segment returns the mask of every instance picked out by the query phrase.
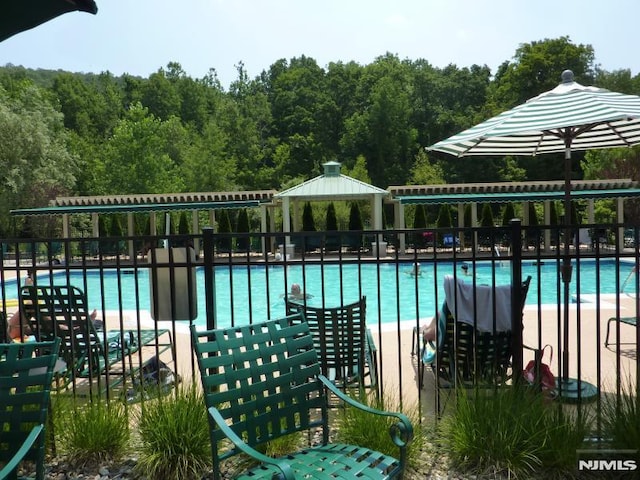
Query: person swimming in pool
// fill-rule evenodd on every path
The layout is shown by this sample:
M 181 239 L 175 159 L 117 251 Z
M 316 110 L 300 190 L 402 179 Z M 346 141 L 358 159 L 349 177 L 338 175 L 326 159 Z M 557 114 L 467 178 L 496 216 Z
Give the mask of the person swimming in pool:
M 414 276 L 422 276 L 422 274 L 419 261 L 418 263 L 417 261 L 415 264 L 414 262 L 412 269 L 409 273 L 409 275 Z
M 303 293 L 301 287 L 298 283 L 293 283 L 291 286 L 290 291 L 287 295 L 288 300 L 299 300 L 308 299 L 313 297 L 313 295 Z

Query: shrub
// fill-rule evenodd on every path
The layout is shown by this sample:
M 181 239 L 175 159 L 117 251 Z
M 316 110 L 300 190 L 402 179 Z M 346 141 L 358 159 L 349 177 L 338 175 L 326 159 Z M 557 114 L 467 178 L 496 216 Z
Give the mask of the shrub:
M 336 440 L 345 443 L 366 447 L 397 458 L 399 453 L 398 447 L 394 444 L 389 433 L 389 428 L 394 424 L 394 418 L 384 416 L 374 415 L 353 407 L 336 409 L 337 415 L 335 419 L 336 433 Z M 362 391 L 360 393 L 352 396 L 357 397 L 360 402 L 375 409 L 390 411 L 399 411 L 405 414 L 411 422 L 414 429 L 414 438 L 407 450 L 407 459 L 409 467 L 417 465 L 421 451 L 425 444 L 426 438 L 421 429 L 419 405 L 417 403 L 403 406 L 397 398 L 386 390 L 378 397 L 372 392 L 368 394 Z
M 77 400 L 65 399 L 58 396 L 54 410 L 55 430 L 61 452 L 67 454 L 69 461 L 73 464 L 81 466 L 119 460 L 129 448 L 130 438 L 129 420 L 127 411 L 123 404 L 116 402 L 107 402 L 100 400 L 95 400 L 79 405 Z
M 150 478 L 175 479 L 199 479 L 211 467 L 211 451 L 207 413 L 202 395 L 203 394 L 192 384 L 187 386 L 181 385 L 174 394 L 144 402 L 137 416 L 140 444 L 138 448 L 138 461 L 135 468 L 140 473 Z
M 489 471 L 503 473 L 512 476 L 525 476 L 543 470 L 547 472 L 546 477 L 570 475 L 576 468 L 576 452 L 580 447 L 587 432 L 587 417 L 571 418 L 564 414 L 559 406 L 549 402 L 540 394 L 526 388 L 505 387 L 494 390 L 460 390 L 457 397 L 457 406 L 451 416 L 444 418 L 440 426 L 445 450 L 455 466 L 464 471 L 481 474 Z
M 634 380 L 630 375 L 626 380 L 622 382 L 620 395 L 616 398 L 612 398 L 608 399 L 602 403 L 602 418 L 603 436 L 609 439 L 610 445 L 613 449 L 630 449 L 640 451 L 640 400 L 635 393 Z

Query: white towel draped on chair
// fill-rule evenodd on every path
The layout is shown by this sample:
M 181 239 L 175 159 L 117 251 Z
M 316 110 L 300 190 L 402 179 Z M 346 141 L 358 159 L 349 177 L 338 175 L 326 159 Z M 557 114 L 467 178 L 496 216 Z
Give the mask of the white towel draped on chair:
M 511 331 L 512 320 L 511 301 L 511 285 L 492 286 L 467 283 L 461 277 L 455 278 L 448 274 L 444 280 L 446 302 L 457 321 L 463 322 L 476 327 L 479 331 L 494 332 L 494 316 L 495 318 L 495 332 Z M 495 307 L 493 299 L 495 291 Z M 475 303 L 474 300 L 474 290 L 475 292 Z

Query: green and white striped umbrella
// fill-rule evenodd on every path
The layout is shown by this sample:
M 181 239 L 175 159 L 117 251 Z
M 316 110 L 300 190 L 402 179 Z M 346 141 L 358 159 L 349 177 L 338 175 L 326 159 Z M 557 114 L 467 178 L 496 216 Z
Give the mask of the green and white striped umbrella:
M 570 253 L 571 205 L 571 151 L 633 146 L 640 143 L 640 97 L 618 93 L 596 87 L 584 86 L 574 81 L 573 71 L 567 70 L 562 73 L 562 81 L 556 88 L 532 98 L 526 102 L 427 148 L 431 151 L 438 151 L 457 156 L 490 156 L 505 155 L 534 156 L 544 153 L 565 153 L 564 207 L 565 219 L 565 237 L 562 276 L 564 287 L 564 323 L 563 330 L 562 375 L 559 381 L 561 397 L 571 400 L 593 398 L 596 394 L 596 387 L 588 383 L 569 378 L 569 323 L 570 285 L 572 273 Z
M 572 72 L 568 70 L 562 73 L 562 82 L 556 88 L 532 98 L 526 102 L 427 148 L 457 156 L 482 155 L 487 156 L 510 155 L 534 156 L 539 154 L 565 152 L 568 159 L 571 151 L 630 146 L 640 143 L 640 97 L 618 93 L 596 87 L 584 86 L 574 81 Z
M 97 8 L 94 0 L 2 0 L 0 3 L 0 42 L 20 32 L 33 28 L 62 14 L 74 11 L 81 11 L 96 14 Z

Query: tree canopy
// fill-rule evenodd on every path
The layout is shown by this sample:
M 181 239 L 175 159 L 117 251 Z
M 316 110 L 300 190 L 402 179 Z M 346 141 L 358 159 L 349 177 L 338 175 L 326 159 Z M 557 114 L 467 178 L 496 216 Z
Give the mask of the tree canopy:
M 237 65 L 238 77 L 225 92 L 212 71 L 202 78 L 191 78 L 176 61 L 145 78 L 112 75 L 108 72 L 86 74 L 26 69 L 9 65 L 0 68 L 0 163 L 5 187 L 1 195 L 6 210 L 0 211 L 0 231 L 9 228 L 8 209 L 43 206 L 58 195 L 116 194 L 275 189 L 322 174 L 322 164 L 332 159 L 341 162 L 345 173 L 384 189 L 391 185 L 499 181 L 553 180 L 563 178 L 562 162 L 553 155 L 525 158 L 476 157 L 472 161 L 424 151 L 428 146 L 556 85 L 563 70 L 572 68 L 578 81 L 639 95 L 640 78 L 625 70 L 606 72 L 597 67 L 592 46 L 575 44 L 567 37 L 525 43 L 493 73 L 485 66 L 435 68 L 425 59 L 409 60 L 387 52 L 368 64 L 333 62 L 324 67 L 308 56 L 277 60 L 257 77 L 249 78 L 241 62 Z M 576 153 L 573 178 L 611 176 L 623 168 L 626 177 L 640 178 L 636 150 L 622 152 Z

